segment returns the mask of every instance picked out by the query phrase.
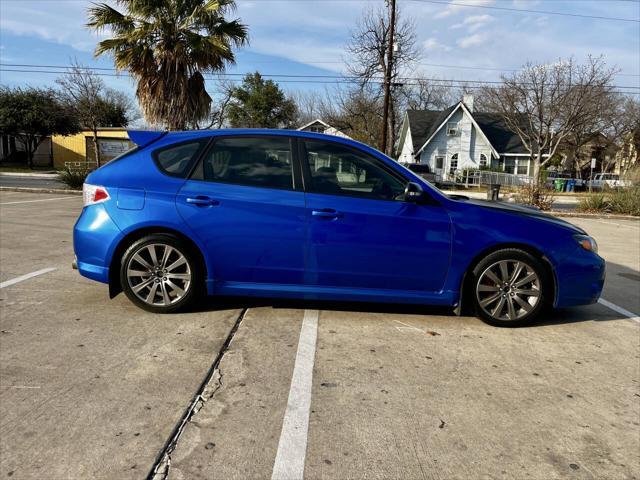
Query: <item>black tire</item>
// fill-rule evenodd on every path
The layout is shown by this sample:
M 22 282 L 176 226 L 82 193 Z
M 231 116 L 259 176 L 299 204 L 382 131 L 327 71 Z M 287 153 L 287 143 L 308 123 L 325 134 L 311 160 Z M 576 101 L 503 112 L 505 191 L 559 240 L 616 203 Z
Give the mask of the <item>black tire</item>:
M 155 313 L 172 313 L 183 311 L 192 306 L 200 299 L 203 288 L 203 268 L 199 263 L 198 258 L 192 251 L 189 245 L 174 235 L 162 233 L 148 235 L 132 243 L 123 254 L 120 264 L 120 280 L 123 291 L 132 303 L 147 311 Z M 153 249 L 154 255 L 165 252 L 161 246 L 168 246 L 170 253 L 166 263 L 179 260 L 181 255 L 186 261 L 176 268 L 175 274 L 168 273 L 172 278 L 162 277 L 162 273 L 159 269 L 162 258 L 154 266 L 149 253 Z M 138 261 L 141 257 L 144 262 L 154 267 L 153 274 L 146 278 L 140 275 L 132 276 L 128 274 L 129 266 L 136 270 L 145 271 L 145 267 Z M 150 294 L 154 283 L 158 283 L 153 292 L 153 297 L 150 303 L 141 298 L 134 290 L 142 284 L 151 281 L 148 287 L 143 286 L 139 295 Z M 170 285 L 178 286 L 174 289 L 165 285 L 168 278 Z M 182 275 L 182 279 L 176 280 L 173 276 Z M 161 298 L 158 303 L 153 302 L 159 295 Z M 169 291 L 169 288 L 173 289 L 166 296 L 165 291 Z M 135 277 L 139 277 L 139 284 L 132 283 L 138 281 Z M 189 284 L 185 279 L 190 276 Z M 182 296 L 178 291 L 183 290 Z M 157 291 L 160 286 L 162 291 Z
M 479 262 L 472 271 L 470 288 L 476 315 L 490 325 L 501 327 L 520 327 L 532 324 L 549 305 L 553 289 L 553 281 L 549 272 L 542 260 L 522 250 L 514 248 L 508 248 L 493 252 Z M 491 279 L 491 273 L 498 280 L 503 281 L 502 267 L 508 269 L 507 282 L 498 284 Z M 515 286 L 529 278 L 534 272 L 537 278 L 520 286 Z M 523 265 L 521 273 L 517 274 L 518 264 Z M 493 290 L 494 282 L 498 286 L 497 290 Z M 516 278 L 510 279 L 515 274 Z

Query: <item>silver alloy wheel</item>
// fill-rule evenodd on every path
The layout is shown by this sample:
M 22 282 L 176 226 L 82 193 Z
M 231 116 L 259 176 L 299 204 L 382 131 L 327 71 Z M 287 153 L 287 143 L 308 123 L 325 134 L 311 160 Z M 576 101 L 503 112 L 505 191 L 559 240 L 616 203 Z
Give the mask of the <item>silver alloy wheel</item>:
M 192 279 L 191 267 L 186 257 L 174 247 L 160 242 L 142 246 L 131 256 L 126 268 L 127 281 L 133 292 L 138 298 L 149 305 L 156 306 L 168 306 L 177 302 L 186 295 L 191 285 Z
M 476 287 L 476 297 L 480 306 L 485 313 L 498 320 L 512 321 L 521 319 L 534 309 L 541 300 L 541 281 L 534 269 L 523 261 L 517 260 L 501 260 L 486 268 L 479 276 Z

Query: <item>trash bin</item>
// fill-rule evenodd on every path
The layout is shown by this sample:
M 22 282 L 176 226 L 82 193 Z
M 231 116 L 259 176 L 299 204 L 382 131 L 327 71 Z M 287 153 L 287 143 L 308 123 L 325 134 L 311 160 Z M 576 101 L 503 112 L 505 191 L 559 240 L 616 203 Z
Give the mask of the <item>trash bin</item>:
M 574 179 L 570 179 L 568 180 L 567 181 L 566 188 L 566 192 L 573 192 L 575 188 L 576 182 L 576 180 Z
M 487 199 L 493 201 L 498 201 L 499 199 L 500 184 L 490 184 L 488 189 L 487 192 Z
M 564 191 L 564 188 L 566 180 L 562 179 L 555 179 L 554 181 L 554 185 L 555 191 L 560 192 Z

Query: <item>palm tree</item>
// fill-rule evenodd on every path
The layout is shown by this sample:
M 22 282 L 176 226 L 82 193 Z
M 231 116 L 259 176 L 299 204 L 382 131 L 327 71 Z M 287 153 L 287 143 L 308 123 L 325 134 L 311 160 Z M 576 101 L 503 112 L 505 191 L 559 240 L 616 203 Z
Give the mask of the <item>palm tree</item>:
M 224 15 L 235 8 L 235 0 L 116 0 L 116 6 L 123 6 L 125 14 L 104 3 L 94 4 L 89 8 L 89 21 L 87 26 L 100 31 L 108 28 L 113 36 L 98 43 L 95 56 L 110 53 L 114 58 L 115 66 L 118 71 L 126 70 L 137 81 L 136 94 L 146 120 L 153 125 L 163 126 L 171 130 L 184 129 L 207 117 L 210 111 L 211 98 L 206 91 L 203 73 L 210 71 L 223 71 L 226 65 L 236 63 L 232 47 L 240 47 L 248 41 L 246 26 L 237 20 L 226 21 Z

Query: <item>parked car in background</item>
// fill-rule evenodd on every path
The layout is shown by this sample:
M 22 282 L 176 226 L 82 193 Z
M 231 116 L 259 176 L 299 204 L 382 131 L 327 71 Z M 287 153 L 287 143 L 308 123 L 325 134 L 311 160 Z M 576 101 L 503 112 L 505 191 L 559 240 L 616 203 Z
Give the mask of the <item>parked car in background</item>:
M 626 182 L 620 179 L 620 177 L 618 174 L 610 173 L 599 173 L 594 175 L 593 180 L 589 181 L 587 185 L 590 185 L 592 190 L 601 190 L 605 188 L 622 188 L 627 186 Z
M 407 163 L 402 165 L 423 178 L 424 179 L 432 184 L 436 184 L 436 177 L 435 173 L 431 172 L 429 165 L 425 164 Z
M 221 130 L 161 133 L 132 131 L 129 135 L 138 148 L 91 173 L 84 187 L 84 207 L 74 229 L 75 261 L 81 275 L 108 284 L 111 297 L 123 291 L 134 304 L 155 313 L 172 312 L 191 306 L 201 294 L 426 304 L 454 307 L 459 312 L 469 309 L 494 326 L 519 326 L 531 323 L 547 306 L 563 307 L 596 303 L 604 285 L 605 265 L 594 240 L 576 226 L 533 209 L 500 203 L 446 196 L 420 177 L 380 152 L 350 139 L 306 132 L 279 130 Z

